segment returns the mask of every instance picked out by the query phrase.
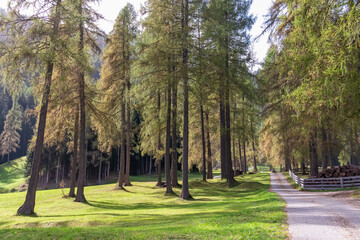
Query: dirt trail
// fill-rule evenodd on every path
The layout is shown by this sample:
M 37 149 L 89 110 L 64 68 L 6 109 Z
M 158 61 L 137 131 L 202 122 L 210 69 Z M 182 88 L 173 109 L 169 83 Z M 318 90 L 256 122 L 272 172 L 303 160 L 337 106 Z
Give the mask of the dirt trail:
M 279 173 L 271 173 L 271 189 L 282 197 L 287 203 L 286 211 L 288 215 L 289 232 L 291 239 L 298 240 L 324 239 L 328 240 L 337 239 L 360 239 L 360 204 L 349 202 L 344 199 L 333 197 L 328 193 L 314 192 L 305 192 L 296 190 L 292 188 L 285 178 L 283 174 Z

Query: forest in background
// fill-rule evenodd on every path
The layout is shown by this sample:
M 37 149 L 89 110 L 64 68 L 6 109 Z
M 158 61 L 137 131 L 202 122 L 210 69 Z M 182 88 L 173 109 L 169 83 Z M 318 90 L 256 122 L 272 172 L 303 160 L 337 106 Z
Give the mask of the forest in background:
M 117 176 L 119 188 L 130 184 L 130 175 L 149 174 L 156 170 L 158 174 L 158 186 L 166 186 L 166 193 L 178 185 L 178 170 L 182 170 L 186 180 L 188 170 L 201 171 L 204 175 L 203 179 L 212 178 L 212 167 L 221 167 L 221 177 L 231 183 L 236 169 L 246 174 L 250 165 L 255 172 L 259 163 L 281 166 L 284 170 L 295 169 L 310 170 L 310 175 L 317 176 L 318 168 L 348 163 L 358 165 L 360 149 L 358 119 L 358 96 L 360 68 L 359 25 L 359 1 L 275 1 L 269 12 L 264 31 L 270 31 L 272 44 L 261 69 L 254 73 L 249 70 L 254 63 L 250 49 L 249 31 L 255 19 L 248 12 L 252 1 L 201 0 L 191 1 L 164 1 L 148 0 L 140 14 L 129 3 L 119 14 L 112 32 L 107 36 L 95 23 L 102 17 L 91 8 L 90 1 L 71 0 L 67 1 L 13 1 L 6 13 L 2 10 L 1 25 L 1 76 L 2 80 L 1 103 L 1 149 L 2 161 L 27 154 L 28 158 L 29 189 L 36 189 L 37 181 L 58 183 L 63 179 L 70 181 L 73 197 L 75 185 L 84 187 L 86 179 L 97 179 L 98 183 L 112 173 Z M 25 16 L 20 12 L 29 7 L 35 8 L 33 16 Z M 162 168 L 165 173 L 165 184 L 161 176 Z M 186 198 L 190 196 L 183 182 Z M 82 191 L 78 200 L 85 201 Z M 138 21 L 137 14 L 143 15 L 142 21 Z M 34 191 L 28 198 L 35 199 Z

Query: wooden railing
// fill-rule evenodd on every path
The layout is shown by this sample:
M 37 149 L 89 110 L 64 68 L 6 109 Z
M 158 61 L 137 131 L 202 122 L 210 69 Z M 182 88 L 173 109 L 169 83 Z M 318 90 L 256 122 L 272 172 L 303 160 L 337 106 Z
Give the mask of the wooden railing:
M 353 187 L 360 187 L 360 176 L 347 177 L 333 178 L 317 178 L 305 179 L 301 178 L 293 173 L 290 169 L 289 174 L 294 181 L 296 183 L 304 189 L 309 190 L 328 190 L 344 188 Z

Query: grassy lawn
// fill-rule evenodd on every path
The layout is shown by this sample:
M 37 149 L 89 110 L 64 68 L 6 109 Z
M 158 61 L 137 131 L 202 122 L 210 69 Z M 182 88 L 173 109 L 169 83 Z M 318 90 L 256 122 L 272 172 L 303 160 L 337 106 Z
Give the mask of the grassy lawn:
M 62 198 L 61 189 L 37 191 L 36 216 L 28 217 L 14 215 L 17 209 L 24 202 L 25 192 L 0 194 L 0 239 L 283 239 L 287 237 L 287 232 L 285 223 L 286 215 L 284 211 L 285 203 L 274 193 L 267 191 L 270 183 L 269 174 L 257 174 L 237 177 L 238 185 L 228 189 L 225 183 L 218 180 L 212 180 L 206 183 L 196 180 L 201 174 L 191 174 L 190 190 L 195 200 L 189 201 L 180 200 L 177 196 L 164 196 L 164 189 L 158 189 L 154 188 L 156 176 L 149 177 L 145 176 L 132 178 L 133 186 L 127 187 L 126 191 L 114 189 L 114 184 L 86 187 L 85 192 L 88 204 L 76 203 L 72 199 Z M 181 189 L 174 189 L 177 195 Z
M 21 157 L 21 158 L 11 161 L 10 160 L 10 164 L 5 163 L 0 165 L 0 193 L 4 193 L 5 192 L 7 193 L 11 191 L 16 191 L 18 186 L 22 184 L 27 180 L 24 176 L 24 171 L 25 167 L 24 166 L 26 162 L 26 157 Z

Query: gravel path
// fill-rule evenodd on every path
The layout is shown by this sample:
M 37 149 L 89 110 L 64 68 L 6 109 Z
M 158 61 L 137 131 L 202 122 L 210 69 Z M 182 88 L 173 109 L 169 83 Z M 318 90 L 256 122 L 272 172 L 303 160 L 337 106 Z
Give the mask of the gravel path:
M 351 202 L 335 196 L 340 194 L 317 192 L 305 192 L 296 190 L 292 188 L 285 178 L 283 174 L 279 173 L 271 173 L 271 189 L 282 197 L 287 203 L 286 211 L 288 215 L 289 232 L 291 239 L 298 240 L 324 239 L 328 240 L 337 239 L 335 240 L 350 239 L 360 239 L 360 205 L 358 201 Z

